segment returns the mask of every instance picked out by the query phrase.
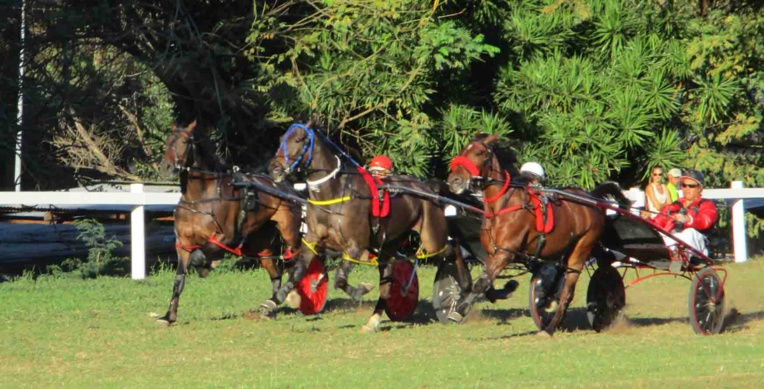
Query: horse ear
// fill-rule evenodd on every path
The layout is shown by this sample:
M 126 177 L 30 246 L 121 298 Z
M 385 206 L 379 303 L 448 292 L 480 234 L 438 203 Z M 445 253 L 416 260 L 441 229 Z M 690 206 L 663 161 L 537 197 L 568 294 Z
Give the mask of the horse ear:
M 195 128 L 197 124 L 197 120 L 194 120 L 187 126 L 185 131 L 188 133 L 191 133 Z
M 310 128 L 311 128 L 314 126 L 319 126 L 320 124 L 319 116 L 318 113 L 314 112 L 310 114 L 310 119 L 309 119 L 307 127 Z
M 498 140 L 499 136 L 496 134 L 491 134 L 485 139 L 484 143 L 487 145 L 489 145 Z
M 177 130 L 177 126 L 176 122 L 173 121 L 171 124 L 171 128 L 172 132 L 175 132 Z

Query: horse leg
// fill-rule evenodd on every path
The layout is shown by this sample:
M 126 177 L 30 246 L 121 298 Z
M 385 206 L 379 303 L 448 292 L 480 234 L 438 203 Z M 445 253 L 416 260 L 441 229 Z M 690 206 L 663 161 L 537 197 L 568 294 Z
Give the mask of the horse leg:
M 585 265 L 586 260 L 590 257 L 591 252 L 596 241 L 595 240 L 598 234 L 590 234 L 580 240 L 576 245 L 568 259 L 568 267 L 565 276 L 564 284 L 561 292 L 558 306 L 554 316 L 545 330 L 541 334 L 545 333 L 551 336 L 559 326 L 569 306 L 573 299 L 576 284 Z
M 334 287 L 343 291 L 354 300 L 352 301 L 360 302 L 363 296 L 375 288 L 371 283 L 363 282 L 359 283 L 358 287 L 354 287 L 348 283 L 348 278 L 349 274 L 355 266 L 355 264 L 349 261 L 342 261 L 335 274 L 335 278 Z
M 455 242 L 449 245 L 444 256 L 446 261 L 450 261 L 453 260 L 456 266 L 457 272 L 457 281 L 462 291 L 468 291 L 472 289 L 472 280 L 469 268 L 464 260 L 459 243 Z
M 361 332 L 365 333 L 376 332 L 378 329 L 381 318 L 386 306 L 386 302 L 390 295 L 390 290 L 392 279 L 392 263 L 388 259 L 382 260 L 380 259 L 378 267 L 380 276 L 379 287 L 379 297 L 373 313 L 366 323 L 361 328 Z
M 498 251 L 497 253 L 489 254 L 486 260 L 486 266 L 483 273 L 474 284 L 470 293 L 461 300 L 454 311 L 449 314 L 449 319 L 457 323 L 462 322 L 474 303 L 475 299 L 479 296 L 484 294 L 493 288 L 493 282 L 499 274 L 506 266 L 515 255 L 505 251 Z
M 560 302 L 554 315 L 548 326 L 540 333 L 543 334 L 553 335 L 556 330 L 559 326 L 569 306 L 573 299 L 576 284 L 580 275 L 580 269 L 570 269 L 566 271 L 564 284 L 560 296 Z
M 261 266 L 265 269 L 268 274 L 272 284 L 272 293 L 277 293 L 281 287 L 282 274 L 276 263 L 272 258 L 266 258 L 261 260 Z
M 179 303 L 179 298 L 184 288 L 185 283 L 185 279 L 189 264 L 199 260 L 198 257 L 205 258 L 204 253 L 200 250 L 196 249 L 192 253 L 182 249 L 178 249 L 178 265 L 173 284 L 172 296 L 168 310 L 165 315 L 159 318 L 158 321 L 166 322 L 168 325 L 174 323 L 177 319 L 177 311 Z
M 305 272 L 307 269 L 314 256 L 314 252 L 303 243 L 298 257 L 290 274 L 289 279 L 280 289 L 273 294 L 271 298 L 263 302 L 260 307 L 261 314 L 271 318 L 275 317 L 277 308 L 282 303 L 283 303 L 289 293 L 295 289 L 295 285 L 304 277 Z
M 192 252 L 190 256 L 190 267 L 193 267 L 196 271 L 200 278 L 206 278 L 212 269 L 213 267 L 211 262 L 208 262 L 206 257 L 201 250 L 197 249 Z

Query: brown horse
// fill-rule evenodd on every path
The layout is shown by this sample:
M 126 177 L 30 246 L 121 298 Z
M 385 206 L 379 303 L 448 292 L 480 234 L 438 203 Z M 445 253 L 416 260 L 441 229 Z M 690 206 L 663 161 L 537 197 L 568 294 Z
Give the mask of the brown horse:
M 159 319 L 171 324 L 176 321 L 179 297 L 184 287 L 186 274 L 190 266 L 194 266 L 201 276 L 205 276 L 227 251 L 235 254 L 256 257 L 262 255 L 261 263 L 271 278 L 274 294 L 281 288 L 281 273 L 269 251 L 277 237 L 272 225 L 275 224 L 289 250 L 300 246 L 301 208 L 299 204 L 252 189 L 237 188 L 233 186 L 234 177 L 225 171 L 222 164 L 211 151 L 211 143 L 206 139 L 197 139 L 194 134 L 196 121 L 184 128 L 178 128 L 173 125 L 173 131 L 166 143 L 165 162 L 179 171 L 182 197 L 175 210 L 174 217 L 178 263 L 170 305 L 166 314 Z M 279 186 L 266 176 L 242 175 L 236 178 L 250 181 L 282 191 L 288 191 L 289 188 Z
M 379 298 L 372 315 L 361 329 L 365 332 L 377 330 L 391 290 L 391 259 L 411 230 L 419 233 L 422 249 L 434 256 L 444 256 L 449 261 L 456 261 L 460 273 L 458 277 L 463 290 L 470 288 L 471 280 L 465 266 L 456 256 L 448 241 L 448 233 L 444 212 L 440 205 L 408 192 L 392 194 L 387 199 L 380 190 L 373 192 L 368 182 L 369 177 L 357 167 L 346 168 L 342 159 L 334 153 L 333 147 L 340 152 L 329 140 L 308 125 L 293 124 L 281 139 L 281 144 L 269 167 L 272 178 L 278 182 L 293 170 L 304 169 L 309 184 L 309 202 L 306 219 L 308 230 L 302 245 L 299 258 L 289 280 L 276 295 L 276 299 L 263 303 L 270 306 L 272 313 L 301 278 L 313 254 L 330 251 L 342 253 L 344 259 L 355 262 L 370 263 L 371 253 L 377 248 L 377 261 L 380 277 Z M 410 177 L 387 177 L 385 183 L 390 182 L 429 194 L 434 194 L 427 185 Z M 385 205 L 389 206 L 389 215 L 384 216 Z
M 504 268 L 511 262 L 522 263 L 535 273 L 545 264 L 553 264 L 564 271 L 564 280 L 555 314 L 544 329 L 550 336 L 558 327 L 573 297 L 576 283 L 582 270 L 594 251 L 600 249 L 599 240 L 606 223 L 604 210 L 585 204 L 570 197 L 550 197 L 545 216 L 540 225 L 535 212 L 542 204 L 537 191 L 521 182 L 517 184 L 510 184 L 510 166 L 502 167 L 492 144 L 498 139 L 497 135 L 478 134 L 472 140 L 452 162 L 452 171 L 448 178 L 450 189 L 456 193 L 462 193 L 476 184 L 481 185 L 485 213 L 480 240 L 488 253 L 484 272 L 474 284 L 473 294 L 480 294 L 485 292 Z M 629 202 L 615 182 L 606 182 L 590 193 L 578 189 L 565 189 L 573 195 L 600 198 L 606 195 L 613 196 L 626 206 Z M 465 302 L 452 315 L 452 320 L 460 321 L 466 313 L 472 300 L 469 295 Z M 553 225 L 546 224 L 553 219 Z

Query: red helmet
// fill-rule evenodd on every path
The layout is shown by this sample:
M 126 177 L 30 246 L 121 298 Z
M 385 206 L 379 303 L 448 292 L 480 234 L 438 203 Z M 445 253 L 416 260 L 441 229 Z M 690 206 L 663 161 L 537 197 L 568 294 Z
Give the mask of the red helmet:
M 386 156 L 382 155 L 378 155 L 373 158 L 370 162 L 369 166 L 369 170 L 388 170 L 388 171 L 392 170 L 392 161 Z

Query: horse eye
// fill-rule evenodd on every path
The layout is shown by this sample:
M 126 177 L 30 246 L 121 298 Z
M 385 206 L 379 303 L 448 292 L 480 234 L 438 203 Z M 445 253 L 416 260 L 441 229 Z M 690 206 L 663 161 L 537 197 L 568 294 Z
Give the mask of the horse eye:
M 297 143 L 301 143 L 305 141 L 306 137 L 300 137 L 302 138 L 298 138 L 296 141 Z
M 482 157 L 485 153 L 485 152 L 481 150 L 481 151 L 476 152 L 476 156 Z

